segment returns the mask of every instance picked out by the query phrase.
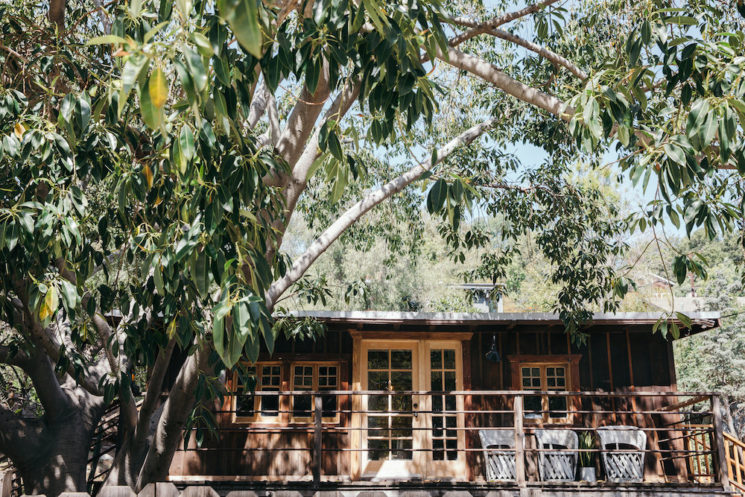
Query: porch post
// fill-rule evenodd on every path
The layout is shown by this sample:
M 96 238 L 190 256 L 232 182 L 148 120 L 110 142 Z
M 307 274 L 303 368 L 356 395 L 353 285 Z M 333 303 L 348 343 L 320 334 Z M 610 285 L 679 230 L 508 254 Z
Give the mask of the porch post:
M 729 490 L 729 484 L 727 468 L 727 461 L 726 452 L 723 435 L 723 425 L 721 411 L 721 403 L 719 395 L 715 394 L 711 396 L 711 404 L 714 429 L 714 433 L 712 438 L 713 450 L 716 462 L 716 468 L 720 482 L 725 490 Z
M 515 434 L 516 480 L 518 487 L 523 488 L 526 486 L 525 463 L 524 453 L 525 441 L 525 435 L 523 425 L 523 395 L 516 395 L 514 398 L 514 430 Z
M 313 441 L 314 443 L 312 461 L 313 480 L 314 484 L 319 484 L 320 482 L 322 462 L 322 397 L 319 395 L 314 395 L 314 434 Z

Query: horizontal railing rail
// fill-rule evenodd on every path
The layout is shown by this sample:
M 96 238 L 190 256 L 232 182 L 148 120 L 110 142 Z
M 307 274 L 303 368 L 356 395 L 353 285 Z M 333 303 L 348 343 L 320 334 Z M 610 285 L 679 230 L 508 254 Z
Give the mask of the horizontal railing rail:
M 661 478 L 666 482 L 687 482 L 691 484 L 728 484 L 721 431 L 718 427 L 718 396 L 707 392 L 608 392 L 523 390 L 515 391 L 461 390 L 290 390 L 281 391 L 228 392 L 224 407 L 215 410 L 220 432 L 227 436 L 247 437 L 245 443 L 203 445 L 180 448 L 182 452 L 269 454 L 295 453 L 307 454 L 304 460 L 315 483 L 340 476 L 334 472 L 336 464 L 324 464 L 324 457 L 356 458 L 345 463 L 360 475 L 369 462 L 404 461 L 414 463 L 424 456 L 429 461 L 463 461 L 471 474 L 467 479 L 485 481 L 492 479 L 485 468 L 497 458 L 506 456 L 515 469 L 511 479 L 519 487 L 528 481 L 543 479 L 541 466 L 548 458 L 567 457 L 575 471 L 583 459 L 590 458 L 592 466 L 606 480 L 615 478 L 607 462 L 609 457 L 638 463 L 639 480 Z M 600 446 L 598 428 L 629 425 L 647 441 L 643 447 L 628 446 L 618 440 L 615 445 Z M 553 432 L 557 436 L 568 432 L 592 434 L 592 446 L 541 445 L 539 438 Z M 486 432 L 502 432 L 502 447 L 482 446 L 480 441 Z M 250 436 L 282 436 L 275 440 L 266 438 L 249 441 Z M 695 422 L 705 417 L 712 420 L 711 424 Z M 235 396 L 242 399 L 241 408 L 236 408 Z M 286 438 L 294 433 L 300 438 Z

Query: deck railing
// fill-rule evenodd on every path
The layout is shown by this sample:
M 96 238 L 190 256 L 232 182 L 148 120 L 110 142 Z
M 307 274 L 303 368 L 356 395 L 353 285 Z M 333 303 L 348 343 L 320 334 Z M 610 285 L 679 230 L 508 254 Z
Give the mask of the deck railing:
M 638 391 L 618 393 L 547 391 L 302 391 L 258 392 L 252 394 L 258 399 L 270 398 L 262 416 L 262 400 L 255 401 L 255 412 L 237 411 L 229 400 L 230 408 L 217 411 L 221 441 L 207 441 L 200 447 L 181 448 L 182 457 L 206 451 L 254 454 L 263 454 L 261 458 L 269 467 L 274 456 L 299 453 L 291 466 L 305 465 L 306 471 L 283 475 L 273 466 L 274 477 L 287 479 L 292 476 L 316 482 L 371 477 L 365 474 L 365 465 L 371 461 L 412 461 L 425 459 L 430 468 L 436 462 L 460 461 L 467 470 L 449 479 L 488 483 L 484 466 L 486 459 L 500 452 L 514 454 L 515 474 L 513 483 L 518 486 L 540 481 L 539 460 L 542 454 L 568 454 L 582 460 L 581 454 L 591 454 L 600 481 L 607 478 L 602 458 L 611 449 L 599 447 L 596 429 L 606 426 L 633 426 L 646 435 L 645 448 L 616 445 L 612 452 L 642 454 L 644 481 L 699 485 L 728 484 L 726 447 L 722 432 L 718 397 L 711 393 L 653 392 Z M 593 446 L 577 448 L 540 448 L 535 440 L 538 430 L 570 430 L 578 434 L 593 433 Z M 481 445 L 478 433 L 483 430 L 505 431 L 515 438 L 510 447 L 485 449 Z M 271 476 L 268 469 L 256 468 L 231 474 L 252 474 L 256 477 Z M 730 468 L 731 474 L 744 476 L 745 462 L 741 459 Z M 418 474 L 421 479 L 443 479 L 439 474 Z M 232 471 L 225 464 L 217 472 Z M 298 434 L 294 440 L 287 434 Z
M 745 443 L 727 433 L 723 433 L 723 437 L 724 441 L 727 470 L 728 477 L 730 485 L 734 493 L 741 496 L 745 496 L 745 459 L 742 457 L 745 452 Z

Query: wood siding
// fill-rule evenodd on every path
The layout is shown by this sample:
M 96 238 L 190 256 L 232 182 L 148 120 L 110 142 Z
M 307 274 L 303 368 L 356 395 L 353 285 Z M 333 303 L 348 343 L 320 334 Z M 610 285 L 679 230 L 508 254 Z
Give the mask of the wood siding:
M 289 390 L 291 383 L 291 364 L 298 361 L 330 361 L 340 364 L 339 388 L 344 391 L 352 388 L 354 344 L 350 331 L 369 339 L 398 332 L 402 338 L 422 337 L 463 340 L 464 387 L 468 390 L 511 390 L 516 383 L 513 370 L 508 358 L 512 356 L 539 355 L 550 361 L 551 357 L 570 356 L 579 357 L 571 387 L 586 391 L 675 391 L 675 384 L 672 343 L 651 332 L 651 325 L 604 325 L 590 328 L 588 341 L 582 345 L 572 344 L 561 327 L 556 325 L 444 326 L 393 327 L 386 325 L 353 326 L 335 323 L 329 325 L 326 338 L 294 344 L 280 339 L 271 360 L 282 363 L 282 390 Z M 216 407 L 220 438 L 206 438 L 199 449 L 192 435 L 188 448 L 177 452 L 169 472 L 173 478 L 203 476 L 205 480 L 252 479 L 279 479 L 284 476 L 309 477 L 311 473 L 312 423 L 306 423 L 308 433 L 283 433 L 281 429 L 293 426 L 288 413 L 281 414 L 277 423 L 232 423 L 230 396 L 224 405 Z M 351 448 L 352 432 L 343 430 L 350 427 L 350 415 L 341 413 L 335 432 L 323 434 L 324 455 L 322 466 L 322 475 L 336 475 L 342 480 L 352 472 L 352 453 L 336 450 Z M 663 427 L 680 420 L 676 415 L 638 415 L 631 419 L 619 419 L 611 414 L 585 423 L 592 426 L 624 424 Z M 683 460 L 662 461 L 655 457 L 647 457 L 646 479 L 657 480 L 664 474 L 676 474 L 682 481 L 686 478 Z M 513 426 L 512 414 L 468 414 L 466 426 Z M 465 400 L 468 410 L 512 409 L 509 401 L 494 397 L 487 401 L 475 396 Z M 573 401 L 575 408 L 612 410 L 626 399 L 607 399 L 607 402 Z M 479 478 L 483 473 L 481 454 L 470 451 L 467 455 L 468 479 Z M 497 363 L 486 361 L 485 356 L 495 336 L 501 361 Z M 665 399 L 651 398 L 628 408 L 652 410 Z M 658 440 L 672 437 L 663 432 L 655 432 L 648 439 L 649 448 L 663 447 Z M 465 446 L 480 448 L 477 432 L 468 431 Z M 535 460 L 527 459 L 527 470 L 533 480 L 537 479 Z M 284 395 L 280 402 L 280 410 L 290 411 L 290 398 Z M 349 410 L 352 402 L 341 398 L 340 409 Z M 262 449 L 287 448 L 292 450 L 273 452 Z M 265 351 L 259 361 L 269 359 Z M 534 443 L 534 437 L 528 437 L 528 444 Z

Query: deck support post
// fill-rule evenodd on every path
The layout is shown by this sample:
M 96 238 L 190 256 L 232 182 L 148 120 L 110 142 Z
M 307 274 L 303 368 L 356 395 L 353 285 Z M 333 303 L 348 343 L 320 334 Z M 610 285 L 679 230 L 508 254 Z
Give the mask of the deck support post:
M 711 396 L 711 404 L 714 432 L 712 439 L 714 456 L 716 461 L 716 468 L 720 482 L 725 490 L 730 490 L 728 475 L 726 452 L 723 435 L 723 428 L 721 404 L 720 396 L 717 393 Z
M 313 479 L 314 484 L 317 485 L 320 483 L 322 462 L 322 398 L 319 394 L 314 397 L 314 428 L 312 465 Z
M 525 457 L 524 459 L 525 437 L 523 422 L 524 417 L 523 410 L 523 395 L 515 395 L 513 407 L 514 415 L 515 450 L 516 463 L 515 467 L 516 473 L 516 484 L 521 490 L 521 496 L 523 493 L 522 489 L 526 488 Z

